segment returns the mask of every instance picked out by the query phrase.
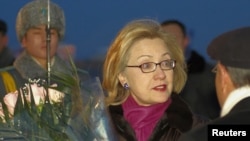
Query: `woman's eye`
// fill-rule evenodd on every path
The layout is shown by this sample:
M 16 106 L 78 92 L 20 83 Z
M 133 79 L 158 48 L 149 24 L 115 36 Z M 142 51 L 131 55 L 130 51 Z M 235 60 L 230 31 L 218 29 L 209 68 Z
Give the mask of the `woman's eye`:
M 145 63 L 140 66 L 144 69 L 152 68 L 151 67 L 151 63 Z
M 162 61 L 162 66 L 167 67 L 169 66 L 169 62 L 168 61 L 164 61 L 163 63 Z

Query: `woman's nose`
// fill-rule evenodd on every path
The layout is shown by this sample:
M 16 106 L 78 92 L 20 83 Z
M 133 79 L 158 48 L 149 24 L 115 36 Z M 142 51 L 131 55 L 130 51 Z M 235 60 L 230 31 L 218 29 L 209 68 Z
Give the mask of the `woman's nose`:
M 157 65 L 156 68 L 155 73 L 154 71 L 156 80 L 157 78 L 164 79 L 165 79 L 166 75 L 164 69 L 163 71 L 159 65 Z

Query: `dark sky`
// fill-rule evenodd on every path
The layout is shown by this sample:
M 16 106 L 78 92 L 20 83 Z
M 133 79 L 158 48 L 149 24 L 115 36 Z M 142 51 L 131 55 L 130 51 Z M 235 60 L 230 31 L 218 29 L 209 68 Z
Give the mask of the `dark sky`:
M 63 44 L 74 44 L 77 48 L 76 59 L 83 59 L 94 58 L 104 54 L 107 48 L 119 30 L 128 22 L 134 19 L 145 18 L 149 18 L 157 20 L 160 22 L 166 19 L 170 19 L 174 18 L 183 21 L 186 25 L 191 37 L 191 47 L 203 55 L 210 62 L 209 58 L 206 54 L 206 48 L 209 42 L 216 36 L 221 33 L 231 29 L 250 25 L 250 0 L 51 0 L 61 6 L 64 10 L 66 18 L 66 35 Z M 18 11 L 23 5 L 32 0 L 1 0 L 0 5 L 0 18 L 6 20 L 9 25 L 10 46 L 14 50 L 18 50 L 20 46 L 16 38 L 15 29 L 15 19 Z

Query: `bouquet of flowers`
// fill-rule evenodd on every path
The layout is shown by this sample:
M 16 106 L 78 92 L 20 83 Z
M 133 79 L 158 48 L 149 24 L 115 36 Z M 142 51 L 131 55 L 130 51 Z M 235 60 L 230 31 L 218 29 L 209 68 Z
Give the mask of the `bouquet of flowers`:
M 85 81 L 81 81 L 76 77 L 69 76 L 58 72 L 54 72 L 51 79 L 58 83 L 53 83 L 52 85 L 48 85 L 46 80 L 40 79 L 31 79 L 17 90 L 13 92 L 6 94 L 4 98 L 0 100 L 0 133 L 1 139 L 5 140 L 18 139 L 16 140 L 46 141 L 50 140 L 57 141 L 79 141 L 77 140 L 98 141 L 102 140 L 111 141 L 116 140 L 113 131 L 109 116 L 104 105 L 104 95 L 98 78 L 93 78 Z
M 63 127 L 64 122 L 67 120 L 62 118 L 67 116 L 63 108 L 62 110 L 63 105 L 64 93 L 58 91 L 58 90 L 50 88 L 46 88 L 42 83 L 45 81 L 35 80 L 31 81 L 30 79 L 28 83 L 27 83 L 17 91 L 9 93 L 6 95 L 1 103 L 1 123 L 3 127 L 8 127 L 11 129 L 15 130 L 24 136 L 32 140 L 41 140 L 38 138 L 48 138 L 51 136 L 57 140 L 57 138 L 63 136 L 63 134 L 59 132 L 54 131 L 59 131 L 59 127 Z M 53 132 L 48 130 L 54 130 Z M 53 127 L 53 129 L 48 127 Z

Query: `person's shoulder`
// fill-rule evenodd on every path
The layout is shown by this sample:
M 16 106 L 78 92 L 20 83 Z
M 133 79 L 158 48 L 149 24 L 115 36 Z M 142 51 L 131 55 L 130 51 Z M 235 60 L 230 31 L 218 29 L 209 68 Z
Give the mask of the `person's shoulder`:
M 204 57 L 200 55 L 197 51 L 193 50 L 191 50 L 190 53 L 190 55 L 187 60 L 188 69 L 188 73 L 190 74 L 194 74 L 201 73 L 203 70 L 204 72 L 205 65 L 205 61 Z
M 215 64 L 205 59 L 205 57 L 198 53 L 198 52 L 194 50 L 190 51 L 192 52 L 190 58 L 189 57 L 188 63 L 190 66 L 189 71 L 192 73 L 198 74 L 196 73 L 194 72 L 205 73 L 211 73 L 212 75 L 211 71 L 213 68 Z
M 0 68 L 0 72 L 6 72 L 15 71 L 16 70 L 14 66 L 8 66 L 6 67 Z
M 10 81 L 12 78 L 16 80 L 16 79 L 20 79 L 20 81 L 22 77 L 21 75 L 16 68 L 12 65 L 13 66 L 9 66 L 1 68 L 0 69 L 0 76 L 2 81 Z
M 204 56 L 203 56 L 195 50 L 191 50 L 191 56 L 194 56 L 192 57 L 198 59 L 198 58 L 202 60 L 203 61 L 205 61 L 203 62 L 207 65 L 206 66 L 211 68 L 214 64 L 215 63 L 209 62 L 207 61 Z

